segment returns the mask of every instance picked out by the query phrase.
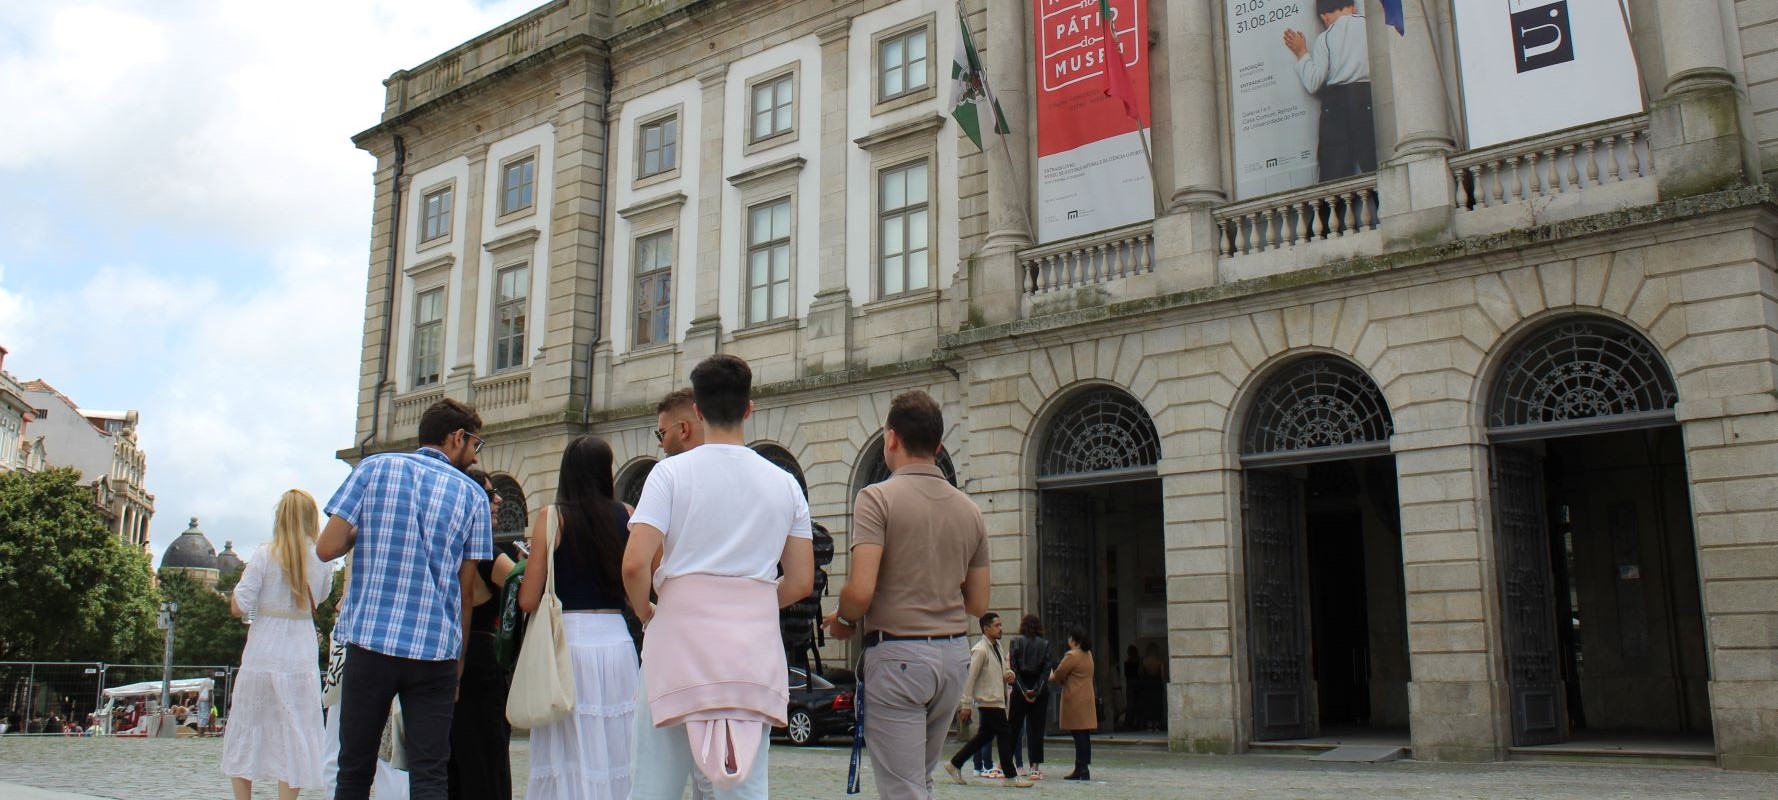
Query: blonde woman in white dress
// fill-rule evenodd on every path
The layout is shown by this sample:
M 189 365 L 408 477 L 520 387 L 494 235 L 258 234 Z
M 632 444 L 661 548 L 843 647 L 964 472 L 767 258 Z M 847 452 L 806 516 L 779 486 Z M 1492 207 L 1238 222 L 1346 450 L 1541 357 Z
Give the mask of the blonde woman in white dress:
M 300 489 L 285 492 L 276 509 L 273 542 L 260 547 L 248 563 L 232 596 L 233 614 L 251 620 L 251 629 L 236 680 L 222 757 L 222 772 L 232 778 L 235 800 L 249 800 L 254 781 L 277 781 L 280 800 L 294 800 L 303 788 L 323 788 L 323 725 L 318 664 L 319 646 L 312 613 L 331 591 L 330 568 L 316 557 L 315 546 L 321 517 L 314 497 Z

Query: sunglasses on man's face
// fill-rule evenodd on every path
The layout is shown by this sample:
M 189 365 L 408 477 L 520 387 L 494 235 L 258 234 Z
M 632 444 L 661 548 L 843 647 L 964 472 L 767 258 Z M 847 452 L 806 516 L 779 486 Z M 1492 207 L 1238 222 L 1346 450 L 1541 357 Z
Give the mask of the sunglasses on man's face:
M 665 431 L 664 429 L 655 429 L 654 435 L 658 443 L 664 443 Z

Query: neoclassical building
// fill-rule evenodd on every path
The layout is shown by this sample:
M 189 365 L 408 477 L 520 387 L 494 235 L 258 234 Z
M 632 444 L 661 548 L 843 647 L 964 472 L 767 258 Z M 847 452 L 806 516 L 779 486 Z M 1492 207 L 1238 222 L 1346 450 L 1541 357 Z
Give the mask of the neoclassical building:
M 139 414 L 134 410 L 123 412 L 86 410 L 41 379 L 22 383 L 26 400 L 33 406 L 31 431 L 37 436 L 26 462 L 41 470 L 44 466 L 69 467 L 81 472 L 81 481 L 92 489 L 95 503 L 111 531 L 132 547 L 148 549 L 150 524 L 154 511 L 154 495 L 146 490 L 147 453 L 140 448 L 138 436 Z
M 634 495 L 657 457 L 652 405 L 714 351 L 747 357 L 760 385 L 749 438 L 806 484 L 813 514 L 838 540 L 833 583 L 843 580 L 851 500 L 882 474 L 880 423 L 894 394 L 923 388 L 945 405 L 947 469 L 988 515 L 996 610 L 1091 632 L 1108 713 L 1131 703 L 1182 752 L 1325 747 L 1356 736 L 1408 746 L 1416 759 L 1478 761 L 1614 753 L 1778 771 L 1778 219 L 1768 181 L 1778 169 L 1778 5 L 1754 1 L 1632 0 L 1611 27 L 1579 3 L 1518 2 L 1540 17 L 1478 22 L 1446 0 L 1409 1 L 1402 21 L 1364 3 L 1367 50 L 1308 93 L 1319 34 L 1311 3 L 1279 1 L 1261 42 L 1251 3 L 1119 3 L 1117 35 L 1146 94 L 1148 175 L 1076 202 L 1063 184 L 1130 155 L 1070 167 L 1046 137 L 1093 114 L 1056 115 L 1056 93 L 1081 80 L 1066 52 L 1077 3 L 966 0 L 961 7 L 1012 133 L 977 148 L 950 117 L 957 6 L 937 1 L 677 0 L 647 4 L 558 0 L 388 79 L 384 117 L 353 140 L 377 159 L 357 437 L 340 457 L 413 447 L 419 412 L 444 395 L 476 403 L 516 536 L 525 506 L 550 501 L 563 443 L 586 430 L 609 438 L 620 457 L 619 492 Z M 1314 120 L 1361 93 L 1373 141 L 1332 142 Z M 1129 649 L 1164 657 L 1165 673 L 1126 684 L 1119 663 Z M 1561 77 L 1518 99 L 1489 98 L 1490 85 Z M 1617 68 L 1576 74 L 1601 51 L 1581 42 L 1617 42 Z M 1491 71 L 1483 32 L 1513 30 Z M 1091 222 L 1133 209 L 1140 220 L 1094 230 Z M 1279 26 L 1308 31 L 1300 55 Z

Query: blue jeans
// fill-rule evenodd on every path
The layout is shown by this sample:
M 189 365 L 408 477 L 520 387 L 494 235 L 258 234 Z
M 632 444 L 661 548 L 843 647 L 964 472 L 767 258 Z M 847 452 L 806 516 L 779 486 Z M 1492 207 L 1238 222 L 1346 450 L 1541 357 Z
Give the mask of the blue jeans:
M 644 682 L 639 676 L 635 709 L 634 761 L 631 768 L 631 800 L 681 800 L 688 778 L 697 777 L 695 795 L 707 784 L 695 765 L 688 736 L 684 724 L 657 728 L 653 723 Z M 761 738 L 757 757 L 747 779 L 732 789 L 716 788 L 711 796 L 718 800 L 769 800 L 768 783 L 770 738 L 769 732 Z

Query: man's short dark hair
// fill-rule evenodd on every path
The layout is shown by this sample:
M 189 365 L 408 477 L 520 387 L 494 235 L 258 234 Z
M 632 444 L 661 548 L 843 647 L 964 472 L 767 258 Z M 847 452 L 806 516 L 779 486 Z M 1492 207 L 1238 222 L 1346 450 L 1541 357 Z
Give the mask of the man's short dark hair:
M 892 400 L 885 427 L 897 434 L 905 451 L 911 456 L 923 458 L 936 456 L 943 434 L 943 418 L 941 408 L 925 391 L 913 390 L 897 396 Z
M 1345 8 L 1353 8 L 1356 10 L 1358 0 L 1317 0 L 1316 7 L 1316 11 L 1317 15 L 1333 13 Z
M 995 612 L 990 611 L 982 615 L 978 621 L 980 626 L 983 630 L 992 625 L 995 621 L 999 619 L 999 615 Z
M 695 402 L 692 390 L 688 388 L 680 388 L 669 393 L 657 404 L 656 411 L 657 415 L 689 409 Z
M 464 430 L 470 433 L 479 433 L 482 427 L 482 421 L 473 407 L 455 399 L 445 398 L 436 402 L 425 411 L 419 422 L 418 441 L 421 445 L 442 445 L 445 439 L 458 430 Z
M 745 360 L 732 354 L 717 354 L 704 359 L 691 372 L 690 378 L 695 403 L 710 426 L 721 428 L 734 428 L 742 422 L 750 400 L 751 382 L 751 370 Z

